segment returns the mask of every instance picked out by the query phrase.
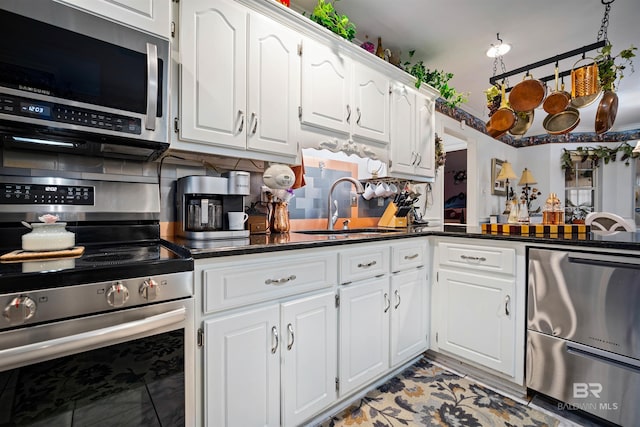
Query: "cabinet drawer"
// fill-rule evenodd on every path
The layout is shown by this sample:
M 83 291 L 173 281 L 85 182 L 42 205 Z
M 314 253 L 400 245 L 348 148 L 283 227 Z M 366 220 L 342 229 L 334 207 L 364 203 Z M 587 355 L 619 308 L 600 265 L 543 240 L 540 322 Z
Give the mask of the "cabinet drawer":
M 426 265 L 426 242 L 421 241 L 418 239 L 411 239 L 411 241 L 395 244 L 391 246 L 391 271 L 396 272 Z
M 355 248 L 339 251 L 340 272 L 339 283 L 342 284 L 373 277 L 388 273 L 389 269 L 389 251 L 388 246 L 360 246 Z
M 336 283 L 337 260 L 335 254 L 327 253 L 325 254 L 308 254 L 297 256 L 288 255 L 275 257 L 270 260 L 262 258 L 259 262 L 256 258 L 244 260 L 239 256 L 235 262 L 222 264 L 208 268 L 203 269 L 202 274 L 205 313 L 231 308 L 332 286 Z
M 439 243 L 439 261 L 440 265 L 454 266 L 467 268 L 475 270 L 493 272 L 511 275 L 515 275 L 515 250 L 512 248 L 501 248 L 497 247 L 473 245 L 449 243 Z

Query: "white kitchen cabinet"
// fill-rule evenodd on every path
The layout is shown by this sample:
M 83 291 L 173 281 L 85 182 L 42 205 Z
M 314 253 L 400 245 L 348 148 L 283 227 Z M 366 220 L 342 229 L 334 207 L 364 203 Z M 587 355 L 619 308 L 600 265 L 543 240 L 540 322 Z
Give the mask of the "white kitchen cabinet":
M 319 295 L 311 296 L 281 304 L 281 329 L 283 337 L 280 350 L 282 355 L 282 426 L 299 426 L 308 418 L 334 402 L 337 397 L 335 382 L 337 375 L 337 309 L 335 305 L 335 294 L 331 291 Z
M 295 32 L 280 24 L 231 0 L 195 0 L 181 3 L 180 38 L 181 65 L 180 98 L 180 140 L 199 143 L 198 149 L 211 154 L 218 154 L 217 147 L 268 153 L 295 158 L 297 151 L 296 130 L 298 126 L 300 59 L 298 52 L 300 38 Z M 179 142 L 175 148 L 186 148 Z
M 422 93 L 413 90 L 404 85 L 394 85 L 391 96 L 391 128 L 390 161 L 389 171 L 391 175 L 403 178 L 431 178 L 435 176 L 434 160 L 435 146 L 435 101 Z
M 305 39 L 302 57 L 302 76 L 301 123 L 351 136 L 355 139 L 363 139 L 388 144 L 390 135 L 389 98 L 390 81 L 389 77 L 352 59 L 327 45 L 310 39 Z
M 337 318 L 333 291 L 235 314 L 217 317 L 204 321 L 205 350 L 205 417 L 207 426 L 296 426 L 331 403 L 336 399 L 335 382 L 336 374 Z M 281 404 L 283 420 L 279 420 Z
M 339 257 L 340 269 L 339 307 L 340 317 L 339 373 L 340 395 L 344 396 L 421 353 L 428 348 L 429 310 L 427 275 L 425 267 L 427 250 L 426 243 L 420 239 L 409 239 L 386 246 L 376 245 L 361 246 L 340 251 Z M 392 273 L 388 274 L 390 264 Z
M 437 345 L 439 350 L 462 358 L 512 377 L 516 376 L 517 333 L 516 326 L 518 317 L 516 299 L 516 251 L 511 248 L 448 242 L 438 244 L 439 257 L 437 304 L 438 308 Z
M 166 39 L 171 39 L 171 0 L 129 0 L 122 2 L 107 0 L 54 0 L 58 2 L 67 4 L 90 13 L 160 36 Z
M 390 322 L 390 366 L 395 367 L 415 356 L 428 348 L 428 327 L 429 323 L 426 275 L 425 269 L 421 268 L 393 274 L 391 278 L 391 290 L 390 297 L 392 306 L 390 310 L 391 315 Z
M 305 39 L 303 43 L 301 85 L 301 109 L 300 122 L 305 125 L 309 125 L 323 129 L 349 134 L 351 125 L 350 123 L 354 112 L 351 103 L 351 58 L 337 52 L 329 46 L 313 39 Z
M 390 308 L 389 289 L 389 279 L 386 275 L 380 278 L 369 279 L 353 284 L 343 286 L 339 289 L 340 301 L 340 325 L 339 370 L 340 396 L 346 395 L 384 373 L 389 369 L 389 312 Z
M 272 305 L 268 307 L 250 310 L 238 314 L 223 316 L 204 321 L 204 398 L 205 426 L 209 427 L 228 426 L 278 426 L 280 422 L 279 418 L 280 402 L 279 305 Z

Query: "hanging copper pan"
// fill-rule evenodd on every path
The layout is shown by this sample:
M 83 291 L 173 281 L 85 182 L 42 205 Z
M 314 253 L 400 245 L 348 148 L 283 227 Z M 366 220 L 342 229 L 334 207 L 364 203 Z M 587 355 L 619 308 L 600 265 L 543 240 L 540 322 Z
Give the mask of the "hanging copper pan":
M 491 121 L 486 122 L 486 129 L 488 134 L 492 137 L 496 139 L 499 139 L 506 134 L 506 131 L 499 131 L 491 127 Z
M 618 97 L 615 92 L 607 90 L 603 92 L 603 95 L 598 107 L 595 120 L 595 133 L 600 134 L 606 132 L 613 126 L 616 117 L 618 106 Z
M 540 106 L 546 95 L 546 86 L 541 81 L 534 79 L 531 74 L 526 74 L 522 81 L 514 86 L 509 95 L 509 102 L 512 109 L 517 112 L 524 112 L 533 110 Z
M 571 96 L 568 92 L 564 91 L 564 83 L 562 83 L 562 87 L 559 91 L 558 84 L 558 79 L 559 71 L 557 65 L 555 68 L 555 90 L 550 94 L 546 98 L 543 103 L 543 108 L 547 113 L 552 114 L 556 114 L 561 112 L 565 110 L 569 104 L 571 100 Z
M 501 107 L 491 116 L 487 125 L 487 132 L 490 128 L 494 132 L 506 132 L 512 128 L 516 121 L 516 116 L 513 110 L 508 106 L 506 98 L 505 86 L 503 84 L 502 86 Z
M 573 107 L 567 107 L 566 110 L 556 114 L 550 114 L 544 119 L 543 124 L 544 129 L 550 134 L 555 135 L 565 134 L 570 132 L 577 127 L 580 121 L 580 115 L 578 110 Z
M 516 113 L 517 118 L 516 123 L 509 131 L 510 134 L 514 136 L 520 136 L 524 135 L 528 131 L 532 124 L 534 120 L 534 110 L 526 112 L 520 112 Z

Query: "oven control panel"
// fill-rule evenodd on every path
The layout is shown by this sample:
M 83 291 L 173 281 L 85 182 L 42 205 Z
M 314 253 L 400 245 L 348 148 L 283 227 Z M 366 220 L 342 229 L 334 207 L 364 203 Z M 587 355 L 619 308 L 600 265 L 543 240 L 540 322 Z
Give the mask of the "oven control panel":
M 92 186 L 60 185 L 23 184 L 9 183 L 2 183 L 2 195 L 0 198 L 0 204 L 11 204 L 54 205 L 94 205 L 95 199 L 95 188 Z

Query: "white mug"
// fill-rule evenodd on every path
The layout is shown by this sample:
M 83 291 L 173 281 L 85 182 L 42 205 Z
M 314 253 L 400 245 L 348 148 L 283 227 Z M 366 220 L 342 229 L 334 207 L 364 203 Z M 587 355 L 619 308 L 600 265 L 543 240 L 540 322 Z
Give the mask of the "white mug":
M 244 224 L 248 219 L 248 214 L 244 212 L 228 212 L 229 230 L 244 230 Z
M 365 187 L 364 191 L 362 195 L 365 200 L 369 200 L 375 197 L 375 187 L 370 183 L 372 182 L 368 182 Z
M 386 197 L 388 192 L 389 192 L 389 187 L 386 183 L 382 182 L 381 182 L 376 186 L 375 191 L 375 196 L 378 197 Z
M 392 183 L 390 184 L 389 185 L 389 190 L 387 194 L 386 193 L 386 197 L 390 197 L 394 196 L 398 193 L 398 189 L 396 185 Z

